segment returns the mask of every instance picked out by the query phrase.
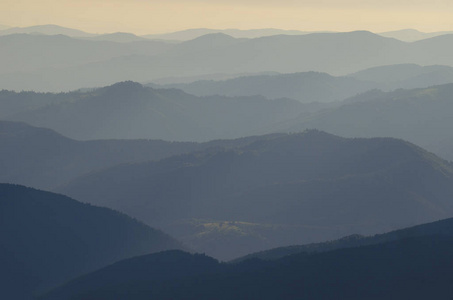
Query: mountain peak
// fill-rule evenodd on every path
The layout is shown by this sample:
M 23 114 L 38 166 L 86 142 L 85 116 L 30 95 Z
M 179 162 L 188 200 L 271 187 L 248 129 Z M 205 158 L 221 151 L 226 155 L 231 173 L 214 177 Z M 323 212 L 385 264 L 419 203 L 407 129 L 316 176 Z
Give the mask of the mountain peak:
M 218 32 L 214 33 L 209 33 L 201 36 L 193 40 L 202 40 L 223 39 L 234 40 L 235 38 L 227 34 L 221 32 Z
M 126 100 L 138 99 L 148 91 L 152 88 L 147 88 L 139 83 L 132 81 L 122 81 L 124 82 L 119 82 L 109 86 L 98 89 L 96 93 L 106 95 L 102 97 L 109 102 L 107 103 L 114 103 L 112 102 L 122 103 Z
M 229 45 L 231 43 L 235 41 L 236 39 L 231 36 L 224 33 L 210 33 L 203 35 L 194 39 L 183 43 L 185 45 L 192 45 L 196 44 L 196 45 L 205 47 L 206 46 L 216 46 L 216 47 Z
M 103 89 L 111 91 L 113 90 L 114 91 L 118 90 L 127 91 L 140 90 L 144 88 L 140 83 L 132 81 L 122 81 L 124 82 L 119 82 L 112 85 L 108 86 L 104 88 Z
M 148 39 L 141 37 L 140 37 L 132 33 L 122 32 L 115 32 L 113 33 L 105 34 L 97 36 L 92 39 L 102 41 L 125 42 L 145 41 Z
M 356 37 L 369 37 L 385 39 L 385 38 L 375 33 L 365 30 L 356 30 L 358 31 L 354 31 L 342 33 L 339 34 L 343 34 Z

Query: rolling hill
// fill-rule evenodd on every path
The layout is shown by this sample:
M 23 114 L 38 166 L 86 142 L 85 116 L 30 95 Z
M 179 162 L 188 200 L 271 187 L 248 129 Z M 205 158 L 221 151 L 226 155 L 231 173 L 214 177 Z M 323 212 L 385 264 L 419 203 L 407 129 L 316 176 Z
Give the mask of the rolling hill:
M 169 249 L 183 249 L 181 244 L 165 234 L 116 211 L 81 203 L 64 196 L 15 185 L 0 184 L 0 226 L 0 259 L 2 263 L 0 274 L 2 279 L 0 295 L 4 299 L 32 299 L 33 294 L 39 293 L 63 283 L 73 278 L 123 259 Z
M 111 207 L 127 213 L 153 226 L 158 226 L 196 248 L 217 258 L 229 259 L 275 246 L 319 242 L 355 233 L 364 234 L 373 234 L 449 217 L 453 212 L 453 204 L 450 200 L 453 195 L 452 172 L 451 165 L 424 150 L 404 141 L 386 138 L 368 139 L 346 139 L 316 131 L 308 131 L 303 133 L 264 138 L 248 145 L 229 150 L 208 151 L 172 157 L 156 162 L 115 167 L 81 177 L 57 190 L 63 193 L 90 203 Z

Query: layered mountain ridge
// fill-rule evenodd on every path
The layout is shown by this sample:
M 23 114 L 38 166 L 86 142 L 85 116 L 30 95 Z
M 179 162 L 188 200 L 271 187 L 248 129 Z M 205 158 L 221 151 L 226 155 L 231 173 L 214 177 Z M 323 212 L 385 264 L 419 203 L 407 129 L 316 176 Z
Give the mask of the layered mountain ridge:
M 158 226 L 207 253 L 223 259 L 232 258 L 259 248 L 269 248 L 275 245 L 316 242 L 336 238 L 352 233 L 372 234 L 449 217 L 453 212 L 453 206 L 449 200 L 453 196 L 451 164 L 416 146 L 400 140 L 386 138 L 366 139 L 347 139 L 316 131 L 307 131 L 303 133 L 267 137 L 244 146 L 229 150 L 215 149 L 172 157 L 156 162 L 119 166 L 83 176 L 58 190 L 83 201 L 119 209 L 152 225 Z M 198 225 L 189 220 L 198 220 Z

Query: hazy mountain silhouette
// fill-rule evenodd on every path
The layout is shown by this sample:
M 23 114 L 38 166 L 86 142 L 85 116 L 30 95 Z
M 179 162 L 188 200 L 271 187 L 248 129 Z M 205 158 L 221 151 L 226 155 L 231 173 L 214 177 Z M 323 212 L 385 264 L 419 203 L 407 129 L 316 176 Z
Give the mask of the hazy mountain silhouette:
M 401 64 L 399 65 L 394 65 L 377 67 L 361 71 L 348 75 L 348 77 L 352 77 L 358 80 L 376 83 L 374 87 L 384 90 L 393 90 L 399 88 L 403 88 L 407 89 L 427 87 L 442 84 L 453 83 L 453 68 L 448 66 L 442 66 L 438 65 L 432 66 L 421 66 L 414 64 Z
M 151 228 L 121 213 L 108 209 L 81 203 L 64 196 L 15 185 L 0 184 L 0 222 L 2 230 L 0 232 L 0 251 L 2 287 L 0 294 L 2 299 L 31 299 L 34 293 L 42 292 L 75 277 L 102 267 L 122 259 L 168 249 L 182 249 L 181 244 L 160 231 Z
M 107 41 L 116 42 L 127 43 L 132 42 L 147 41 L 148 39 L 141 37 L 131 33 L 121 32 L 117 32 L 115 33 L 114 33 L 98 35 L 89 38 L 90 40 L 101 41 Z
M 60 26 L 51 24 L 41 25 L 25 27 L 12 27 L 4 29 L 0 28 L 0 35 L 4 35 L 17 34 L 19 33 L 24 34 L 28 34 L 51 35 L 64 35 L 74 37 L 90 37 L 95 36 L 95 34 L 89 33 L 79 30 Z
M 447 34 L 452 34 L 453 32 L 451 31 L 432 32 L 428 33 L 424 32 L 421 32 L 415 29 L 401 29 L 403 30 L 399 30 L 379 33 L 379 35 L 384 36 L 384 37 L 395 38 L 402 41 L 408 42 L 412 42 Z
M 134 43 L 116 43 L 108 41 L 92 41 L 83 39 L 73 38 L 62 35 L 45 35 L 11 34 L 13 35 L 0 36 L 0 42 L 3 46 L 0 50 L 0 61 L 2 66 L 0 73 L 5 74 L 5 78 L 9 78 L 10 74 L 15 74 L 25 81 L 14 84 L 12 81 L 10 86 L 7 84 L 2 84 L 0 88 L 14 88 L 20 90 L 28 90 L 32 89 L 44 91 L 52 91 L 58 86 L 43 78 L 39 81 L 35 81 L 30 85 L 26 85 L 28 73 L 36 71 L 36 76 L 40 76 L 44 72 L 55 72 L 54 68 L 61 68 L 87 64 L 106 60 L 114 57 L 132 55 L 152 55 L 166 51 L 174 45 L 168 43 L 155 41 L 146 41 Z M 68 85 L 74 87 L 73 81 L 77 81 L 77 77 L 75 76 L 59 89 L 64 91 Z M 87 86 L 82 86 L 76 85 L 77 88 L 93 86 L 93 83 L 88 83 Z
M 266 29 L 238 30 L 240 29 L 225 29 L 223 30 L 219 29 L 197 28 L 195 29 L 191 29 L 163 34 L 151 34 L 142 36 L 151 39 L 160 39 L 173 40 L 186 41 L 194 39 L 207 34 L 218 33 L 223 33 L 231 36 L 237 38 L 257 38 L 266 36 L 281 35 L 299 35 L 308 34 L 314 32 L 310 32 L 295 30 L 286 30 L 270 28 Z
M 255 38 L 278 35 L 303 35 L 322 32 L 291 30 L 286 30 L 274 28 L 253 29 L 249 30 L 231 29 L 220 29 L 198 28 L 184 30 L 162 34 L 149 34 L 141 36 L 147 39 L 163 40 L 184 41 L 191 40 L 207 34 L 218 33 L 223 33 L 236 38 Z M 51 35 L 63 34 L 72 37 L 93 37 L 102 36 L 102 34 L 97 34 L 89 33 L 79 30 L 51 24 L 41 25 L 25 27 L 11 27 L 0 24 L 0 35 L 20 33 L 34 34 Z M 424 32 L 414 29 L 404 29 L 399 30 L 377 33 L 383 37 L 394 38 L 406 42 L 412 42 L 420 40 L 453 33 L 452 31 L 429 32 Z
M 23 90 L 36 89 L 47 91 L 58 91 L 111 84 L 119 81 L 130 80 L 142 82 L 148 82 L 154 79 L 176 76 L 197 76 L 220 73 L 245 73 L 268 72 L 290 73 L 311 71 L 324 72 L 334 75 L 344 75 L 368 68 L 385 65 L 412 63 L 423 65 L 444 65 L 453 66 L 453 35 L 449 34 L 409 43 L 363 31 L 341 33 L 315 33 L 303 35 L 276 35 L 251 39 L 236 39 L 223 33 L 215 33 L 177 44 L 152 41 L 137 43 L 117 43 L 123 46 L 112 45 L 101 51 L 90 51 L 89 57 L 105 51 L 112 54 L 101 59 L 80 61 L 64 54 L 69 50 L 80 56 L 76 50 L 84 40 L 67 38 L 68 42 L 42 52 L 42 42 L 50 46 L 49 36 L 36 36 L 27 47 L 12 40 L 0 40 L 9 46 L 5 49 L 16 49 L 17 53 L 13 51 L 4 54 L 4 58 L 13 55 L 15 63 L 9 63 L 0 77 L 2 88 Z M 28 49 L 34 53 L 43 52 L 47 56 L 64 57 L 67 61 L 60 61 L 51 68 L 39 69 L 30 67 L 42 64 L 40 60 L 23 49 Z M 134 48 L 119 54 L 118 47 Z M 146 43 L 154 43 L 147 51 L 143 52 Z M 163 49 L 155 43 L 167 45 Z
M 453 203 L 449 200 L 453 195 L 453 187 L 451 165 L 418 147 L 400 140 L 388 139 L 346 139 L 316 131 L 308 131 L 303 133 L 266 138 L 233 150 L 210 151 L 173 157 L 157 162 L 119 166 L 83 176 L 58 191 L 87 202 L 114 208 L 127 213 L 154 226 L 158 226 L 203 251 L 218 258 L 228 259 L 257 250 L 278 246 L 323 241 L 355 233 L 364 234 L 377 233 L 449 217 L 453 212 Z M 187 220 L 205 220 L 196 226 L 187 226 Z
M 449 48 L 451 49 L 453 41 L 453 34 L 446 34 L 414 42 L 410 45 L 413 45 L 415 50 L 414 52 L 410 54 L 413 57 L 418 56 L 417 63 L 421 65 L 444 65 L 453 66 L 453 56 L 450 56 Z M 434 55 L 422 55 L 425 53 L 430 53 Z
M 380 65 L 411 62 L 416 64 L 421 57 L 429 59 L 433 56 L 447 64 L 453 55 L 444 53 L 444 57 L 437 58 L 437 52 L 421 52 L 411 45 L 394 39 L 385 38 L 366 31 L 346 33 L 321 33 L 293 36 L 281 35 L 251 39 L 235 39 L 221 33 L 206 35 L 193 40 L 174 45 L 160 54 L 151 56 L 143 53 L 132 56 L 127 54 L 119 55 L 113 58 L 106 56 L 104 60 L 76 66 L 47 69 L 18 74 L 11 71 L 7 74 L 0 76 L 3 88 L 18 89 L 35 89 L 53 91 L 72 89 L 83 87 L 104 85 L 126 80 L 131 80 L 145 82 L 157 78 L 176 76 L 195 76 L 218 73 L 268 72 L 272 71 L 284 73 L 311 71 L 325 72 L 336 75 L 345 74 Z M 120 43 L 120 45 L 130 45 L 130 43 Z
M 51 292 L 40 299 L 73 299 L 116 299 L 121 298 L 134 300 L 139 299 L 261 299 L 380 299 L 450 299 L 453 294 L 451 287 L 453 277 L 449 271 L 453 266 L 451 259 L 453 248 L 453 240 L 450 227 L 448 235 L 443 235 L 444 230 L 440 230 L 439 234 L 399 239 L 375 245 L 356 247 L 320 253 L 302 253 L 289 256 L 272 261 L 263 261 L 258 259 L 248 260 L 233 265 L 221 264 L 203 255 L 192 255 L 178 251 L 169 251 L 125 260 L 77 279 Z M 169 274 L 166 270 L 175 271 Z
M 329 102 L 342 100 L 373 89 L 379 89 L 388 91 L 400 88 L 420 88 L 453 82 L 453 68 L 446 66 L 421 66 L 413 64 L 401 64 L 371 68 L 345 76 L 336 77 L 323 73 L 312 72 L 285 74 L 256 74 L 240 76 L 233 78 L 224 78 L 220 76 L 216 79 L 194 81 L 190 82 L 190 77 L 180 79 L 182 83 L 177 82 L 178 78 L 168 79 L 167 84 L 162 79 L 163 85 L 151 84 L 147 85 L 156 88 L 177 88 L 194 95 L 203 96 L 215 95 L 234 96 L 241 96 L 262 95 L 270 99 L 286 97 L 304 102 Z
M 277 75 L 281 73 L 275 72 L 259 72 L 257 73 L 238 73 L 230 74 L 224 73 L 208 74 L 197 76 L 176 76 L 166 77 L 155 79 L 151 82 L 146 83 L 147 86 L 156 87 L 159 85 L 164 85 L 188 83 L 192 83 L 198 81 L 205 81 L 212 80 L 216 81 L 233 79 L 240 77 L 246 77 L 258 75 Z
M 173 60 L 180 60 L 181 58 L 195 60 L 197 63 L 206 60 L 218 63 L 220 57 L 211 57 L 212 54 L 218 51 L 222 52 L 226 49 L 242 44 L 248 41 L 248 39 L 237 39 L 223 33 L 214 33 L 210 34 L 207 34 L 179 44 L 172 49 L 165 53 L 163 59 L 169 59 L 169 62 L 173 64 Z M 176 75 L 180 76 L 185 73 L 179 73 Z M 206 66 L 206 61 L 204 63 Z
M 160 159 L 174 155 L 206 149 L 212 147 L 223 147 L 228 148 L 246 145 L 261 137 L 251 137 L 235 140 L 221 140 L 204 143 L 182 142 L 168 142 L 160 140 L 95 140 L 82 142 L 67 138 L 49 129 L 33 127 L 22 123 L 0 121 L 0 163 L 2 167 L 0 171 L 0 182 L 5 182 L 25 185 L 45 189 L 51 189 L 87 173 L 124 163 L 141 162 Z
M 453 128 L 453 120 L 450 113 L 453 109 L 453 102 L 451 98 L 453 91 L 453 84 L 448 84 L 421 89 L 405 90 L 399 90 L 387 93 L 375 91 L 363 94 L 348 100 L 348 104 L 317 114 L 311 115 L 308 119 L 305 115 L 275 130 L 279 131 L 285 127 L 290 132 L 298 131 L 307 128 L 315 128 L 348 137 L 392 137 L 401 138 L 425 147 L 437 152 L 435 145 L 440 141 L 453 138 L 451 128 Z
M 296 117 L 307 108 L 311 109 L 311 105 L 305 105 L 295 100 L 286 99 L 268 100 L 261 96 L 233 98 L 223 97 L 198 97 L 190 95 L 178 90 L 157 90 L 132 82 L 125 82 L 79 94 L 69 102 L 55 104 L 10 116 L 6 119 L 14 121 L 22 121 L 35 126 L 51 128 L 66 136 L 77 139 L 136 138 L 143 138 L 185 141 L 205 141 L 213 139 L 243 137 L 259 132 L 265 127 L 271 127 L 281 121 Z
M 261 95 L 270 99 L 281 98 L 289 98 L 298 100 L 302 102 L 330 102 L 344 99 L 377 87 L 370 83 L 346 77 L 334 77 L 324 73 L 310 72 L 305 73 L 284 74 L 272 75 L 257 75 L 241 77 L 222 81 L 199 81 L 188 84 L 173 84 L 162 86 L 166 88 L 176 88 L 181 89 L 188 93 L 200 96 L 218 95 L 231 96 L 244 96 Z

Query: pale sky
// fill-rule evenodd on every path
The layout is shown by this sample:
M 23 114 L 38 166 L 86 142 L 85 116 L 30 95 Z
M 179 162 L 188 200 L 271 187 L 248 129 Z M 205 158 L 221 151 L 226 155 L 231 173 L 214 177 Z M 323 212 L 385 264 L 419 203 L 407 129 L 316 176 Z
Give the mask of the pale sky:
M 217 29 L 236 28 L 241 29 L 270 28 L 293 29 L 307 31 L 340 31 L 367 30 L 378 32 L 409 28 L 413 28 L 423 31 L 453 31 L 453 0 L 0 0 L 0 24 L 19 27 L 48 24 L 55 24 L 95 33 L 104 33 L 121 31 L 139 34 L 163 33 L 192 28 L 213 28 Z

